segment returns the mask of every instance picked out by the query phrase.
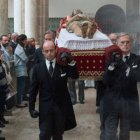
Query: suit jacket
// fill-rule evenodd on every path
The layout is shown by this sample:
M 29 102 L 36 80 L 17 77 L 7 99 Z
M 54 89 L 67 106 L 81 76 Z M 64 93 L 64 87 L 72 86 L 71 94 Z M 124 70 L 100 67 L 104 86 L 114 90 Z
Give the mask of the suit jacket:
M 63 113 L 65 114 L 66 120 L 65 126 L 65 130 L 68 130 L 73 128 L 76 126 L 76 122 L 74 113 L 70 97 L 69 92 L 68 94 L 67 81 L 68 77 L 70 77 L 74 79 L 78 78 L 78 72 L 76 68 L 76 66 L 69 66 L 63 67 L 59 65 L 56 63 L 54 70 L 53 76 L 51 77 L 46 66 L 45 60 L 35 66 L 33 70 L 32 81 L 30 94 L 29 103 L 29 110 L 33 110 L 35 107 L 36 96 L 37 96 L 39 90 L 39 113 L 40 111 L 39 120 L 40 124 L 41 122 L 41 121 L 45 120 L 48 113 L 51 108 L 54 104 L 58 106 Z
M 43 54 L 42 53 L 42 48 L 37 48 L 39 49 L 36 49 L 34 56 L 34 60 L 35 64 L 37 64 L 43 61 L 45 60 L 43 59 L 45 59 Z
M 9 46 L 11 46 L 13 50 L 13 54 L 14 54 L 17 44 L 16 42 L 10 41 L 9 44 Z
M 130 124 L 131 130 L 140 130 L 140 121 L 139 104 L 139 100 L 137 87 L 137 83 L 140 79 L 140 57 L 135 55 L 135 54 L 130 53 L 130 57 L 126 63 L 130 68 L 129 74 L 130 75 L 126 76 L 126 71 L 125 66 L 122 65 L 121 67 L 117 68 L 114 69 L 116 70 L 110 71 L 107 69 L 104 76 L 104 81 L 106 85 L 106 89 L 105 94 L 103 98 L 103 108 L 104 116 L 106 117 L 109 112 L 112 111 L 113 111 L 115 104 L 118 99 L 122 98 L 128 102 L 129 108 L 130 120 Z

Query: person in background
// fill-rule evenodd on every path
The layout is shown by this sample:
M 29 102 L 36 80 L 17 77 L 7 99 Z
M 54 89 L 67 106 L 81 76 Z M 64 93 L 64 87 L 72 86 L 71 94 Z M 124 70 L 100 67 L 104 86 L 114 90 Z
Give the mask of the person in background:
M 116 43 L 117 37 L 117 33 L 110 33 L 108 36 L 113 44 L 115 45 Z
M 25 104 L 21 101 L 23 101 L 23 97 L 25 89 L 25 87 L 26 77 L 28 76 L 27 71 L 27 67 L 26 65 L 28 61 L 28 58 L 25 52 L 24 48 L 27 44 L 27 36 L 23 34 L 19 35 L 17 38 L 17 42 L 18 44 L 15 50 L 14 57 L 15 72 L 17 79 L 17 103 L 16 107 L 20 108 L 28 106 L 26 105 L 28 104 Z
M 23 94 L 23 99 L 24 101 L 28 101 L 29 92 L 30 84 L 32 77 L 31 79 L 32 75 L 32 72 L 34 64 L 35 64 L 34 61 L 35 49 L 36 51 L 35 46 L 35 39 L 33 38 L 29 38 L 28 40 L 28 44 L 26 45 L 24 49 L 26 54 L 28 58 L 28 61 L 26 67 L 27 65 L 27 70 L 28 76 L 26 78 L 24 96 Z
M 98 81 L 95 82 L 96 88 L 96 94 L 97 92 L 96 101 L 96 113 L 100 113 L 101 112 L 100 107 L 100 103 L 102 99 L 104 94 L 105 86 L 102 80 Z M 112 44 L 116 45 L 117 37 L 117 33 L 110 33 L 108 36 L 112 42 Z
M 2 128 L 6 126 L 4 125 L 9 123 L 9 122 L 5 120 L 4 115 L 5 110 L 6 96 L 9 91 L 7 82 L 6 75 L 5 71 L 2 65 L 3 57 L 3 53 L 0 49 L 0 128 Z M 5 138 L 4 137 L 0 137 L 1 140 L 5 140 Z
M 27 64 L 27 70 L 30 78 L 31 80 L 32 67 L 33 69 L 34 63 L 34 57 L 36 49 L 35 48 L 35 39 L 33 38 L 29 38 L 28 41 L 28 43 L 25 48 L 25 51 L 27 55 L 29 60 Z
M 44 61 L 44 57 L 42 53 L 42 47 L 41 47 L 37 49 L 36 48 L 35 55 L 35 59 L 34 57 L 35 61 L 35 64 L 39 63 L 43 61 Z M 54 31 L 49 30 L 45 32 L 44 37 L 44 41 L 46 41 L 50 40 L 54 42 L 55 42 L 55 35 Z
M 2 35 L 1 38 L 0 49 L 2 50 L 3 54 L 3 62 L 4 62 L 6 63 L 2 63 L 6 66 L 7 66 L 7 70 L 11 73 L 12 77 L 10 78 L 13 78 L 14 69 L 12 68 L 14 68 L 13 65 L 13 50 L 11 46 L 9 46 L 9 39 L 7 35 Z M 5 110 L 5 115 L 12 115 L 12 111 L 11 110 L 7 110 L 7 105 L 6 103 Z M 10 81 L 9 84 L 11 83 Z
M 32 81 L 29 99 L 29 110 L 31 117 L 35 118 L 39 116 L 39 118 L 40 140 L 51 140 L 51 138 L 54 140 L 62 140 L 64 131 L 67 130 L 74 128 L 76 125 L 75 117 L 70 97 L 67 86 L 67 81 L 69 76 L 73 79 L 79 78 L 78 77 L 78 72 L 76 68 L 76 63 L 72 58 L 72 56 L 67 54 L 68 53 L 63 53 L 63 55 L 61 55 L 61 59 L 67 62 L 68 63 L 66 66 L 62 66 L 57 63 L 56 57 L 56 53 L 57 51 L 53 41 L 48 40 L 44 42 L 42 49 L 45 59 L 40 63 L 39 63 L 35 66 L 33 70 Z M 37 94 L 39 94 L 39 111 L 38 113 L 35 109 L 35 105 Z
M 11 39 L 9 43 L 9 46 L 11 46 L 13 51 L 13 55 L 15 50 L 15 49 L 17 45 L 17 40 L 16 42 L 18 35 L 19 34 L 15 32 L 11 34 Z
M 12 50 L 13 52 L 12 47 L 8 46 L 9 42 L 9 39 L 7 35 L 2 35 L 1 37 L 1 41 L 0 48 L 3 52 L 3 58 L 4 60 L 7 64 L 10 69 L 10 62 L 12 55 Z
M 9 43 L 11 40 L 11 33 L 7 33 L 9 34 L 7 35 L 9 39 Z

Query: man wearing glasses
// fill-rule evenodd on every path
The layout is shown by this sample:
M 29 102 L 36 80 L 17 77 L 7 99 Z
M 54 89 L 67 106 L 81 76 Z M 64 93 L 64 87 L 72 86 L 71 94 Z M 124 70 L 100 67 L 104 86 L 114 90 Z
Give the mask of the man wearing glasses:
M 118 140 L 130 140 L 130 131 L 136 131 L 140 130 L 140 122 L 139 107 L 139 103 L 137 86 L 137 82 L 140 81 L 140 57 L 132 53 L 131 52 L 132 43 L 132 39 L 130 35 L 126 33 L 119 33 L 117 39 L 117 44 L 122 52 L 122 54 L 119 60 L 117 55 L 116 54 L 116 59 L 112 59 L 114 56 L 111 58 L 111 63 L 110 61 L 109 65 L 106 70 L 104 77 L 104 81 L 106 85 L 105 95 L 104 95 L 103 100 L 103 104 L 104 126 L 104 132 L 101 132 L 101 140 L 117 140 L 117 129 L 119 125 L 120 130 L 119 133 L 119 138 Z

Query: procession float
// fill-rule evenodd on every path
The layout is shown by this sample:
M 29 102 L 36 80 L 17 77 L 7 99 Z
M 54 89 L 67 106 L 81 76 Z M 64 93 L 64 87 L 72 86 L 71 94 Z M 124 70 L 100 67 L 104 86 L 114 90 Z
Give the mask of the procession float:
M 77 66 L 79 73 L 79 78 L 82 79 L 88 79 L 101 80 L 104 73 L 105 63 L 105 48 L 112 45 L 112 43 L 108 36 L 103 33 L 98 29 L 98 25 L 97 24 L 94 20 L 83 14 L 84 13 L 80 10 L 77 10 L 73 11 L 71 16 L 67 16 L 63 18 L 60 22 L 60 26 L 59 26 L 57 34 L 57 38 L 56 40 L 58 48 L 66 48 L 70 50 L 73 57 L 77 64 Z

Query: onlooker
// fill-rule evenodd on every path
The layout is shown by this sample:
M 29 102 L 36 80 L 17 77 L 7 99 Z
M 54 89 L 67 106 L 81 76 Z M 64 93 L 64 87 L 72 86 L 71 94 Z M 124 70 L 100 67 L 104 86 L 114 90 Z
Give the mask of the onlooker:
M 28 101 L 29 97 L 28 98 L 29 93 L 29 89 L 31 80 L 33 67 L 35 63 L 34 61 L 35 49 L 35 39 L 33 38 L 29 38 L 28 40 L 28 44 L 26 45 L 24 49 L 26 54 L 28 58 L 28 61 L 26 67 L 27 65 L 27 72 L 28 76 L 26 78 L 24 96 L 23 94 L 23 99 L 24 101 Z
M 7 80 L 6 78 L 6 74 L 4 69 L 2 65 L 3 57 L 3 53 L 0 49 L 0 128 L 5 127 L 5 124 L 8 124 L 9 122 L 5 120 L 4 115 L 5 110 L 6 98 L 8 92 L 9 92 Z
M 9 34 L 7 35 L 9 39 L 9 43 L 11 40 L 11 33 L 7 33 Z
M 117 33 L 110 33 L 108 36 L 114 45 L 115 44 L 116 44 L 117 37 Z
M 78 78 L 78 72 L 75 65 L 75 61 L 71 59 L 73 58 L 72 57 L 66 54 L 64 57 L 68 64 L 67 66 L 62 66 L 57 63 L 56 58 L 56 48 L 53 41 L 45 41 L 43 45 L 43 53 L 45 57 L 44 61 L 43 61 L 35 66 L 33 70 L 31 89 L 29 99 L 29 110 L 32 118 L 33 117 L 34 118 L 39 116 L 39 118 L 40 140 L 51 140 L 51 138 L 54 140 L 62 140 L 64 131 L 67 130 L 74 128 L 76 125 L 75 117 L 74 114 L 71 101 L 67 87 L 67 83 L 68 77 L 74 78 Z M 36 99 L 38 92 L 39 94 L 39 114 L 35 109 L 35 105 Z
M 22 102 L 25 89 L 25 85 L 27 74 L 28 76 L 27 72 L 27 68 L 26 65 L 28 61 L 28 58 L 25 52 L 24 48 L 27 44 L 27 36 L 23 34 L 19 35 L 17 38 L 17 42 L 18 44 L 15 50 L 14 57 L 15 71 L 17 79 L 17 104 L 16 106 L 20 108 L 28 106 L 26 105 L 28 104 L 23 104 L 23 102 Z
M 8 47 L 9 39 L 7 35 L 2 35 L 1 37 L 1 41 L 0 48 L 3 52 L 3 58 L 4 60 L 8 65 L 10 69 L 10 62 L 12 54 L 12 49 L 9 45 Z
M 13 55 L 15 50 L 15 49 L 17 45 L 17 41 L 18 33 L 15 32 L 11 34 L 11 39 L 9 43 L 9 46 L 11 46 L 13 50 Z
M 41 47 L 37 49 L 36 48 L 35 55 L 35 64 L 39 63 L 43 61 L 44 61 L 44 57 L 42 53 L 42 47 Z M 54 42 L 55 42 L 55 35 L 54 31 L 49 30 L 45 32 L 44 37 L 44 41 L 50 40 Z
M 28 43 L 25 48 L 26 55 L 27 55 L 29 60 L 27 64 L 27 70 L 31 80 L 31 73 L 33 72 L 31 72 L 34 65 L 35 64 L 34 59 L 35 55 L 34 57 L 36 49 L 35 48 L 35 39 L 33 38 L 29 38 L 28 41 Z

